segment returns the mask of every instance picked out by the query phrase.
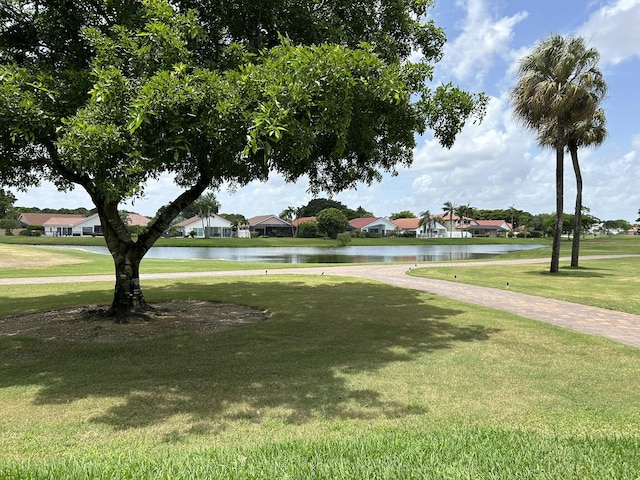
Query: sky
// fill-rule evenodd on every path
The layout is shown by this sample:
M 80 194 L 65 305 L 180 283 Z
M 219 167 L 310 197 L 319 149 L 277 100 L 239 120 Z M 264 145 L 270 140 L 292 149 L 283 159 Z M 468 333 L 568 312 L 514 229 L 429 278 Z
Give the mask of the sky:
M 534 133 L 526 130 L 516 121 L 508 97 L 516 81 L 515 74 L 519 60 L 540 41 L 550 35 L 581 36 L 600 53 L 600 66 L 610 90 L 603 104 L 609 135 L 601 147 L 578 151 L 584 180 L 583 203 L 600 220 L 624 219 L 635 224 L 640 206 L 640 58 L 640 0 L 445 0 L 437 0 L 429 16 L 445 29 L 447 37 L 443 60 L 436 66 L 435 83 L 451 82 L 466 90 L 486 93 L 490 99 L 485 118 L 481 124 L 465 126 L 452 149 L 441 148 L 430 134 L 418 137 L 412 167 L 399 169 L 397 176 L 385 175 L 381 182 L 340 193 L 332 198 L 355 210 L 360 206 L 380 217 L 407 210 L 417 215 L 428 210 L 433 214 L 441 213 L 445 202 L 485 209 L 507 209 L 511 207 L 535 214 L 555 211 L 555 152 L 537 147 Z M 290 185 L 274 174 L 266 183 L 256 182 L 230 192 L 224 185 L 216 194 L 223 213 L 239 213 L 248 218 L 259 215 L 278 214 L 289 207 L 300 208 L 313 198 L 304 179 Z M 58 192 L 52 185 L 47 184 L 24 193 L 15 191 L 17 206 L 58 208 L 93 207 L 87 194 L 80 189 L 65 193 Z M 168 176 L 146 186 L 146 197 L 121 207 L 150 217 L 181 192 Z M 575 197 L 575 179 L 568 155 L 565 164 L 565 212 L 572 213 Z

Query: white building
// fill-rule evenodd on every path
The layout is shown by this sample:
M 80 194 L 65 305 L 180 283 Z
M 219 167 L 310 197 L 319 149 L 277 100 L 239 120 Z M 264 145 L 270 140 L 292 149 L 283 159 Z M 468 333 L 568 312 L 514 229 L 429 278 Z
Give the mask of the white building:
M 212 214 L 206 217 L 194 216 L 175 225 L 178 231 L 179 236 L 190 236 L 193 231 L 193 238 L 229 238 L 233 236 L 232 223 L 228 220 L 216 214 Z
M 356 218 L 349 221 L 349 226 L 351 230 L 359 230 L 373 235 L 386 236 L 397 230 L 397 226 L 387 218 L 383 217 L 364 217 L 360 218 Z
M 50 218 L 43 222 L 44 232 L 44 236 L 53 236 L 57 237 L 66 236 L 99 236 L 103 235 L 101 223 L 97 213 L 87 217 L 81 217 L 58 215 L 52 214 Z M 134 213 L 131 213 L 127 215 L 127 222 L 129 226 L 135 226 L 146 227 L 151 219 Z
M 396 225 L 399 235 L 411 234 L 415 234 L 416 238 L 431 238 L 446 237 L 447 229 L 441 224 L 433 220 L 420 225 L 421 218 L 401 218 L 393 220 L 393 224 Z

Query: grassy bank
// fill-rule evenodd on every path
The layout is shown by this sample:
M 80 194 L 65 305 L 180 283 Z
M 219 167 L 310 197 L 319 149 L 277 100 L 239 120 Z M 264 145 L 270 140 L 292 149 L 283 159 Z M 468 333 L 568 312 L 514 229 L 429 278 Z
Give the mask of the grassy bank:
M 640 475 L 640 349 L 424 293 L 361 280 L 333 277 L 283 276 L 145 281 L 145 294 L 152 303 L 183 299 L 232 302 L 271 312 L 269 321 L 214 334 L 175 333 L 150 340 L 107 342 L 44 340 L 12 336 L 0 337 L 0 478 L 230 479 L 394 478 L 637 479 Z M 0 286 L 0 318 L 13 313 L 110 302 L 113 282 L 51 285 Z M 617 278 L 631 274 L 623 268 L 598 262 L 577 270 L 570 289 L 584 292 L 618 289 Z M 592 251 L 620 252 L 636 246 L 612 239 L 610 244 L 593 244 Z M 86 274 L 88 258 L 71 256 L 86 263 L 66 264 L 69 274 Z M 550 275 L 530 274 L 545 285 Z M 464 268 L 462 277 L 476 267 Z

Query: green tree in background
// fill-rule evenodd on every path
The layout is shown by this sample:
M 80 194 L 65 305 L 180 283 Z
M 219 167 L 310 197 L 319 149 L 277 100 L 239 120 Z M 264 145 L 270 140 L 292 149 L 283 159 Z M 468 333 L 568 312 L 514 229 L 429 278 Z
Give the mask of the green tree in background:
M 336 208 L 342 211 L 348 208 L 343 204 L 341 202 L 330 199 L 322 198 L 314 198 L 308 202 L 305 206 L 301 207 L 298 211 L 298 218 L 309 217 L 314 217 L 321 211 L 328 208 Z
M 4 189 L 0 189 L 0 219 L 7 218 L 7 214 L 12 210 L 15 203 L 17 199 L 10 191 L 5 191 Z
M 365 209 L 361 206 L 358 206 L 358 208 L 354 210 L 346 207 L 341 210 L 349 220 L 357 218 L 363 218 L 374 217 L 373 213 Z
M 392 213 L 390 217 L 388 218 L 391 220 L 395 220 L 401 218 L 416 218 L 415 213 L 414 215 L 411 211 L 405 210 L 406 211 L 395 212 L 397 213 Z
M 297 232 L 297 237 L 302 238 L 315 238 L 319 236 L 319 230 L 317 221 L 310 221 L 312 220 L 301 223 L 298 227 Z
M 342 211 L 336 208 L 329 208 L 319 212 L 316 217 L 317 219 L 317 224 L 319 233 L 328 237 L 335 239 L 339 233 L 343 233 L 346 229 L 349 223 L 347 218 Z

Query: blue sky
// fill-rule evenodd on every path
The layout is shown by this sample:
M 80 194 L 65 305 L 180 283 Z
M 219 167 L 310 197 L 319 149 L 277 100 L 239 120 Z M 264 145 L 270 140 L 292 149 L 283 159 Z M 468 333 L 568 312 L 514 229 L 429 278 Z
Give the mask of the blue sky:
M 515 82 L 514 73 L 519 59 L 528 53 L 537 42 L 551 34 L 580 35 L 601 53 L 600 67 L 609 86 L 609 93 L 604 105 L 609 136 L 601 148 L 579 151 L 584 180 L 583 202 L 595 216 L 604 220 L 624 219 L 635 223 L 640 207 L 640 88 L 640 0 L 451 0 L 436 0 L 436 5 L 429 15 L 446 30 L 448 39 L 443 60 L 436 67 L 436 81 L 451 81 L 465 89 L 485 92 L 490 98 L 486 117 L 481 124 L 466 127 L 451 150 L 442 149 L 429 134 L 419 138 L 413 165 L 394 177 L 385 176 L 383 182 L 340 193 L 334 198 L 354 209 L 361 206 L 380 217 L 404 210 L 418 214 L 426 209 L 438 214 L 446 201 L 484 209 L 515 208 L 534 213 L 552 213 L 555 208 L 555 157 L 553 151 L 537 148 L 534 134 L 525 130 L 514 119 L 507 95 Z M 277 175 L 265 183 L 256 182 L 231 192 L 223 188 L 217 192 L 222 212 L 243 214 L 247 217 L 265 214 L 278 214 L 287 207 L 303 206 L 311 199 L 305 180 L 288 185 Z M 50 184 L 24 193 L 15 192 L 20 206 L 59 207 L 93 207 L 88 196 L 79 189 L 69 193 L 59 193 Z M 149 216 L 179 193 L 168 177 L 148 186 L 146 198 L 124 207 Z M 565 167 L 565 212 L 572 212 L 575 193 L 573 172 L 568 158 Z

